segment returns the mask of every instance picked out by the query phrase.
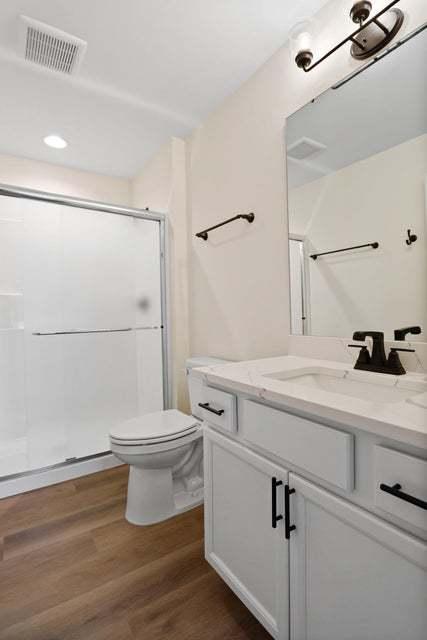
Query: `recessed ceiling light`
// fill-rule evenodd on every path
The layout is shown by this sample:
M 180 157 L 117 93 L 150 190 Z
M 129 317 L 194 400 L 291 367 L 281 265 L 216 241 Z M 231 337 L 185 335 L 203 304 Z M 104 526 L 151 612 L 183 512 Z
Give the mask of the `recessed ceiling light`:
M 56 149 L 63 149 L 67 147 L 68 145 L 67 141 L 63 139 L 63 138 L 57 135 L 49 135 L 44 138 L 44 143 L 49 146 Z

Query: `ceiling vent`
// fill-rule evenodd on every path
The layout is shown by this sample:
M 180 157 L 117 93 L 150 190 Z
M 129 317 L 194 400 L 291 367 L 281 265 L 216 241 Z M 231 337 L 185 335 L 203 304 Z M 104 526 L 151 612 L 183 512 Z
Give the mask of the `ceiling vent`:
M 26 60 L 39 65 L 49 70 L 70 75 L 75 74 L 78 70 L 81 64 L 87 46 L 86 42 L 72 35 L 26 16 L 20 15 L 20 34 L 21 50 Z
M 287 155 L 293 159 L 302 161 L 326 149 L 326 146 L 320 143 L 308 138 L 303 137 L 292 144 L 287 148 Z

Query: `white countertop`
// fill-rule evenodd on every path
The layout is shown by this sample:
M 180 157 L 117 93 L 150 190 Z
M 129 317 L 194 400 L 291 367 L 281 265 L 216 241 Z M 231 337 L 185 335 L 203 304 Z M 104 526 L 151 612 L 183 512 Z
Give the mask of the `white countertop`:
M 419 396 L 420 404 L 413 404 L 410 400 L 388 403 L 369 401 L 302 385 L 290 380 L 277 380 L 265 376 L 275 373 L 300 370 L 312 367 L 332 368 L 336 370 L 354 372 L 347 363 L 307 358 L 298 356 L 284 356 L 274 358 L 225 364 L 202 368 L 193 369 L 194 374 L 203 378 L 209 385 L 217 386 L 237 392 L 294 410 L 303 412 L 326 421 L 332 421 L 341 425 L 353 427 L 415 446 L 427 449 L 427 400 L 425 392 Z M 366 381 L 371 376 L 380 377 L 382 385 L 399 386 L 427 381 L 426 374 L 410 373 L 400 376 L 355 372 L 364 375 Z

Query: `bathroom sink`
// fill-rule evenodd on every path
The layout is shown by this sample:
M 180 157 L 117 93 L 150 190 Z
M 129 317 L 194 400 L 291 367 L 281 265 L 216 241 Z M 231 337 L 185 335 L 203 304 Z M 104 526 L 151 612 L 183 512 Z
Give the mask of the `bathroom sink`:
M 296 371 L 285 371 L 264 375 L 266 377 L 318 390 L 360 399 L 368 402 L 395 403 L 410 400 L 418 395 L 427 391 L 427 383 L 421 382 L 397 381 L 393 375 L 388 379 L 381 375 L 356 371 L 337 370 L 318 367 L 311 369 L 307 368 Z

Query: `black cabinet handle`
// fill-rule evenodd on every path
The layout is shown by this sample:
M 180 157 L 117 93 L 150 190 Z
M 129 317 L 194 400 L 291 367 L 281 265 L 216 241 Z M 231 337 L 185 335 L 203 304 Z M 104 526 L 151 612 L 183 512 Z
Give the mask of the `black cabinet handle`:
M 391 486 L 381 483 L 380 485 L 380 489 L 385 492 L 391 495 L 404 501 L 412 504 L 424 510 L 427 510 L 427 502 L 401 491 L 402 487 L 399 483 L 394 484 L 396 485 Z
M 217 410 L 211 407 L 210 407 L 209 403 L 199 403 L 198 406 L 216 415 L 221 416 L 224 414 L 225 410 L 221 409 L 222 410 Z
M 277 528 L 277 522 L 283 519 L 283 515 L 277 515 L 277 487 L 282 485 L 283 483 L 282 481 L 278 481 L 276 477 L 272 477 L 272 528 Z
M 290 538 L 290 533 L 297 528 L 296 526 L 290 524 L 290 495 L 294 494 L 296 489 L 289 489 L 289 485 L 285 485 L 285 537 L 288 541 Z

